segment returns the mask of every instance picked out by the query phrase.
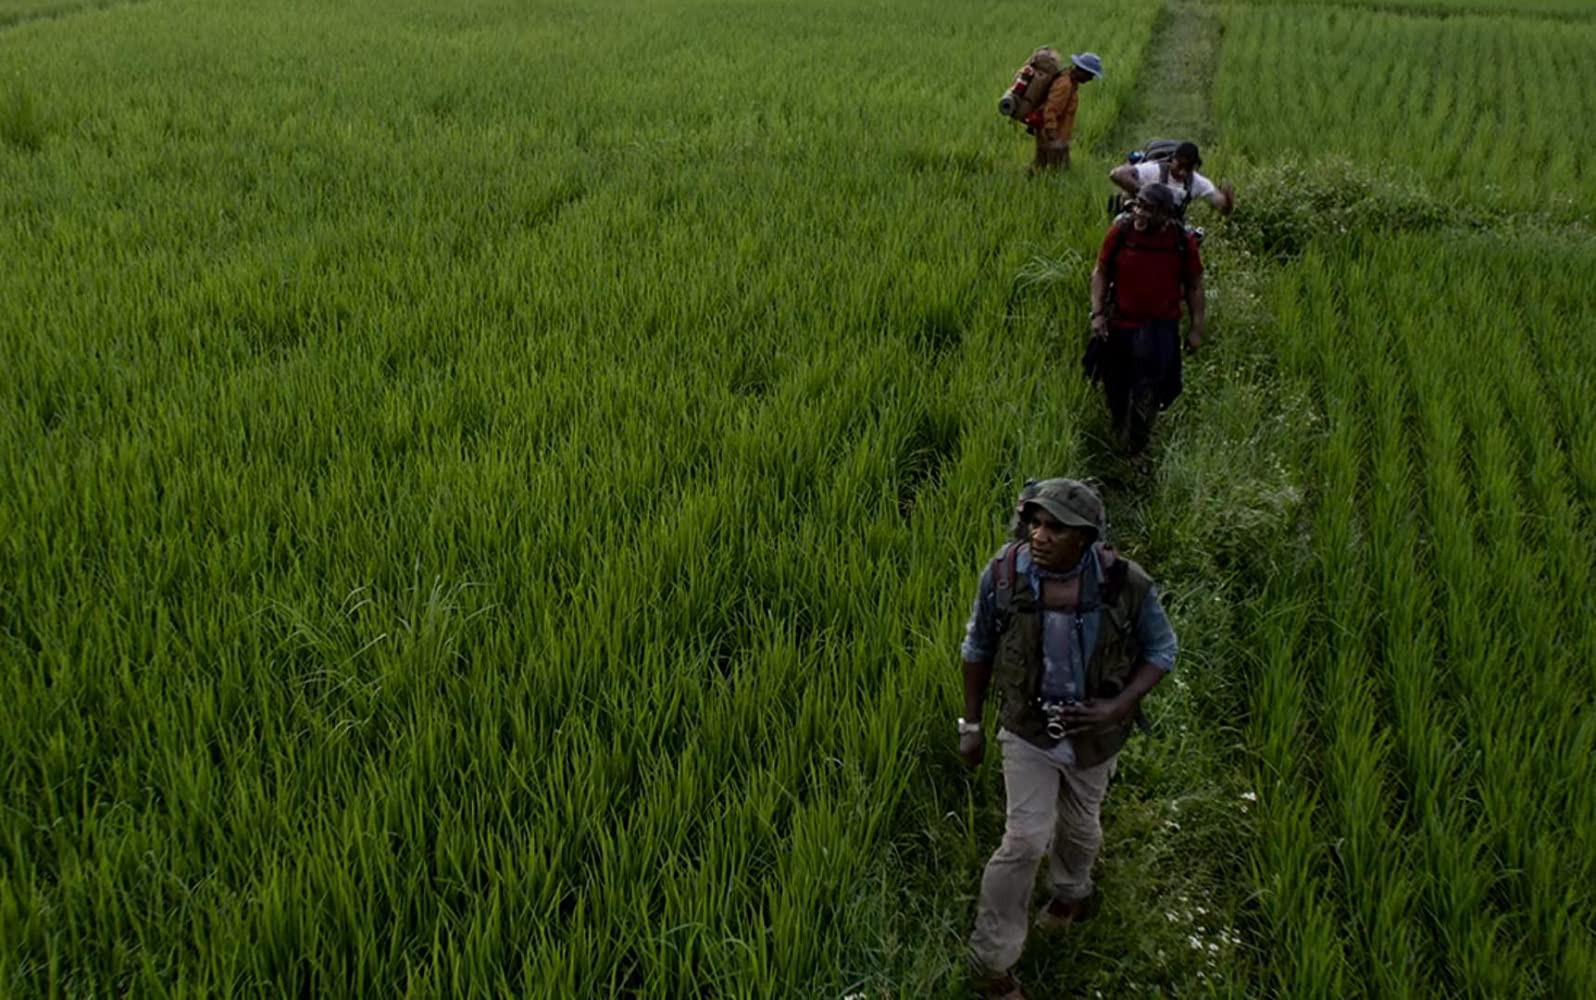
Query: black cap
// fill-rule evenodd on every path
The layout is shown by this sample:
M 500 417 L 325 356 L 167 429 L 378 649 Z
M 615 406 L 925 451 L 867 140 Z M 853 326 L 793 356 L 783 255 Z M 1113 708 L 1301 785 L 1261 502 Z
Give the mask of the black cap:
M 1174 159 L 1188 161 L 1195 167 L 1200 167 L 1202 163 L 1198 145 L 1193 142 L 1185 141 L 1178 145 L 1174 154 Z
M 1137 199 L 1150 208 L 1155 209 L 1166 216 L 1176 211 L 1176 201 L 1174 192 L 1169 186 L 1159 183 L 1149 183 L 1140 188 L 1137 194 Z

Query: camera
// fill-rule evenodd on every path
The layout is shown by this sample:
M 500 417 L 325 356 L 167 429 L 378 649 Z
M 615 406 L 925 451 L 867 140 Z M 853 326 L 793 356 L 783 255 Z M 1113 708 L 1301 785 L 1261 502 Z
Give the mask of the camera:
M 1062 740 L 1066 734 L 1063 712 L 1065 707 L 1073 702 L 1057 699 L 1039 701 L 1039 707 L 1044 719 L 1046 732 L 1049 738 L 1055 740 Z

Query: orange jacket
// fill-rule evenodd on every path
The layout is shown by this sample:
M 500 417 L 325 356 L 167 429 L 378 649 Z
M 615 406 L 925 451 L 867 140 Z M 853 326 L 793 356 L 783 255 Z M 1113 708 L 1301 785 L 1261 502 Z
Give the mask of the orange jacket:
M 1068 142 L 1072 140 L 1078 101 L 1078 85 L 1067 69 L 1057 76 L 1051 86 L 1043 108 L 1043 121 L 1041 136 L 1044 140 Z

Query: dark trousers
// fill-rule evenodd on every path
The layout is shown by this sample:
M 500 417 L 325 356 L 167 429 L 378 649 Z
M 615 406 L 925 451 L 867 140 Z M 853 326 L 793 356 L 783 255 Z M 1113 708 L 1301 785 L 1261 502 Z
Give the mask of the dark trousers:
M 1146 448 L 1158 412 L 1166 407 L 1181 393 L 1182 379 L 1178 320 L 1157 320 L 1135 325 L 1114 325 L 1110 330 L 1102 361 L 1101 376 L 1115 433 L 1132 455 Z

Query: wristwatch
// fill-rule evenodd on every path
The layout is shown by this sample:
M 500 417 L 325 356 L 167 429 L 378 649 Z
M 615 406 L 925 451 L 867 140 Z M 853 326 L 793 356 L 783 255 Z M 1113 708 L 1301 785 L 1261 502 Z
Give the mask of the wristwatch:
M 981 732 L 981 725 L 979 721 L 967 721 L 961 717 L 957 721 L 957 731 L 960 736 L 967 734 Z

